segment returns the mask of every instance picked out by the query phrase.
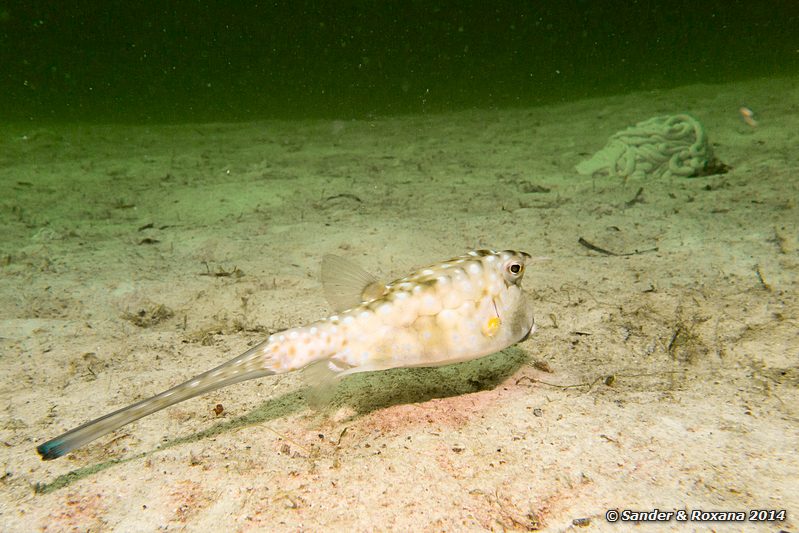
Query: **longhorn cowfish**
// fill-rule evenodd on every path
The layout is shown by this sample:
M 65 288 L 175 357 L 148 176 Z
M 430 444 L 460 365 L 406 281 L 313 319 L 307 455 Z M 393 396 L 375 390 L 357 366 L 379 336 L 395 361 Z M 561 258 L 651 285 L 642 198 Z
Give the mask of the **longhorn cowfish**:
M 500 351 L 527 338 L 534 331 L 534 319 L 530 302 L 520 286 L 530 254 L 518 251 L 475 250 L 461 256 L 426 267 L 388 284 L 380 284 L 376 278 L 344 258 L 328 255 L 322 260 L 322 278 L 325 294 L 336 314 L 304 326 L 277 332 L 236 358 L 159 394 L 86 423 L 38 446 L 37 451 L 44 460 L 54 459 L 140 418 L 182 401 L 241 381 L 313 367 L 320 368 L 337 379 L 349 374 L 403 367 L 421 367 L 445 365 L 474 359 Z

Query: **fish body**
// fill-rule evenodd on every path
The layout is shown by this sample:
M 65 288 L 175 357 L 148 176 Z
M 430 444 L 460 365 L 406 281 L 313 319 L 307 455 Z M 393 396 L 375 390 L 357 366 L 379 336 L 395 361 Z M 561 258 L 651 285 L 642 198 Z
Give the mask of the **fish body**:
M 521 288 L 526 262 L 532 257 L 524 252 L 510 251 L 474 250 L 464 255 L 423 268 L 408 276 L 385 285 L 345 260 L 329 255 L 323 263 L 323 281 L 328 299 L 337 311 L 334 315 L 307 325 L 278 332 L 239 356 L 164 392 L 89 422 L 36 447 L 43 459 L 54 459 L 124 425 L 174 404 L 222 387 L 250 379 L 298 370 L 314 365 L 339 378 L 352 373 L 403 367 L 438 366 L 474 359 L 499 351 L 525 339 L 535 329 L 531 305 Z

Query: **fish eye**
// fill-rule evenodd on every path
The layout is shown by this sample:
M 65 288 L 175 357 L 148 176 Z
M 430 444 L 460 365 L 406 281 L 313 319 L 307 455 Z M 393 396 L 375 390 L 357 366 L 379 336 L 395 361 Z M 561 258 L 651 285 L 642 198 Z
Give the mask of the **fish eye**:
M 511 284 L 516 284 L 520 282 L 524 273 L 525 267 L 524 260 L 521 260 L 517 257 L 511 257 L 503 264 L 502 273 L 506 283 Z

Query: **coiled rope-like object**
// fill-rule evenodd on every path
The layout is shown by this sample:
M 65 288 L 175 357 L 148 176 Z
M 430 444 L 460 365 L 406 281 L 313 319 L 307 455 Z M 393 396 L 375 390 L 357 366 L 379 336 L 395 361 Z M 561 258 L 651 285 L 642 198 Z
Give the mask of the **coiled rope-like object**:
M 583 175 L 605 175 L 626 178 L 657 178 L 665 176 L 679 176 L 688 177 L 697 175 L 713 161 L 712 149 L 709 143 L 703 126 L 694 118 L 686 114 L 655 117 L 641 122 L 611 136 L 607 145 L 590 159 L 577 165 L 576 170 Z

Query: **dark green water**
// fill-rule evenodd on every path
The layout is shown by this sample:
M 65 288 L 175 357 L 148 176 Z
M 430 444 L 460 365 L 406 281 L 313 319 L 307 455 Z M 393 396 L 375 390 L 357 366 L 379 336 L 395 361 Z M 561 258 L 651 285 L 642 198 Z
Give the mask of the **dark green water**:
M 432 1 L 288 2 L 210 2 L 202 0 L 191 2 L 40 2 L 0 1 L 0 119 L 45 121 L 62 120 L 145 122 L 223 121 L 268 118 L 348 117 L 543 104 L 599 95 L 669 87 L 697 82 L 709 83 L 799 73 L 799 1 L 636 1 L 460 2 Z

